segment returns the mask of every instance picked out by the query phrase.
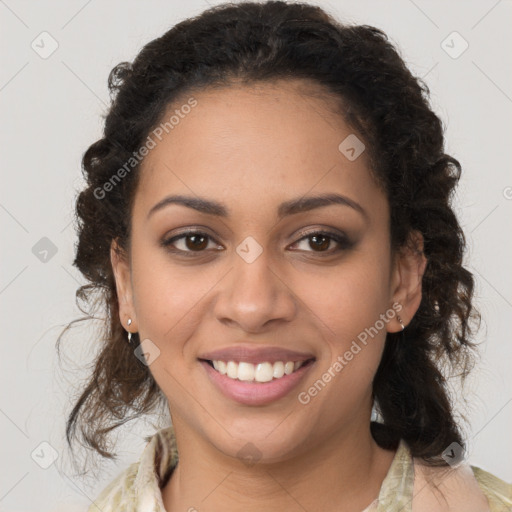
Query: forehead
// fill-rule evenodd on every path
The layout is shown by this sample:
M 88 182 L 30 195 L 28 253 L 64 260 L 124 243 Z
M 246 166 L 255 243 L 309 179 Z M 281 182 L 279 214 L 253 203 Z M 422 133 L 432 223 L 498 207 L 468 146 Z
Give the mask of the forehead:
M 356 136 L 340 115 L 334 112 L 335 102 L 321 88 L 304 81 L 281 81 L 273 83 L 250 86 L 235 86 L 197 91 L 184 96 L 170 106 L 164 115 L 158 131 L 149 133 L 155 144 L 143 161 L 141 170 L 142 174 L 136 197 L 136 207 L 140 212 L 147 211 L 159 200 L 171 193 L 212 197 L 227 204 L 257 209 L 311 192 L 315 193 L 338 192 L 359 197 L 360 201 L 377 206 L 383 197 L 369 172 L 367 155 L 363 152 L 356 160 L 349 159 L 343 151 L 343 142 Z

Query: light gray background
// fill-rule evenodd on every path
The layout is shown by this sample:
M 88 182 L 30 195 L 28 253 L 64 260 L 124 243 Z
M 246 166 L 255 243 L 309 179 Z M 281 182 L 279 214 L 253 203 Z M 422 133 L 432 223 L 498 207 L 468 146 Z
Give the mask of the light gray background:
M 80 160 L 85 149 L 101 136 L 102 118 L 108 104 L 107 73 L 121 60 L 132 60 L 143 44 L 160 35 L 178 21 L 198 13 L 213 3 L 200 1 L 46 1 L 0 0 L 2 62 L 0 67 L 1 159 L 0 217 L 2 236 L 0 295 L 2 337 L 0 427 L 2 434 L 0 509 L 4 511 L 83 511 L 104 486 L 143 450 L 143 434 L 153 433 L 149 424 L 123 429 L 119 465 L 107 464 L 100 480 L 84 481 L 73 475 L 63 439 L 64 423 L 73 387 L 85 374 L 78 369 L 94 356 L 94 333 L 90 325 L 77 329 L 65 340 L 66 356 L 61 367 L 55 353 L 55 340 L 65 323 L 80 316 L 74 300 L 75 289 L 84 281 L 72 265 L 75 237 L 72 221 L 75 191 L 81 187 Z M 463 164 L 463 178 L 457 194 L 457 209 L 469 242 L 468 265 L 477 278 L 476 302 L 486 320 L 477 338 L 482 342 L 482 358 L 464 393 L 471 399 L 469 443 L 469 461 L 512 482 L 512 342 L 510 333 L 512 305 L 512 274 L 510 270 L 512 193 L 511 159 L 512 77 L 510 70 L 512 3 L 506 0 L 456 1 L 395 0 L 386 1 L 317 1 L 340 18 L 382 28 L 401 49 L 405 60 L 416 74 L 425 78 L 431 90 L 433 105 L 447 126 L 447 150 Z M 44 60 L 30 45 L 42 45 L 40 33 L 46 31 L 59 43 L 56 51 Z M 58 252 L 45 263 L 35 256 L 32 249 L 44 236 L 51 240 Z M 52 462 L 52 449 L 41 442 L 48 442 L 59 456 L 46 470 L 38 465 Z M 453 31 L 458 32 L 470 46 L 457 58 L 452 58 L 465 44 Z

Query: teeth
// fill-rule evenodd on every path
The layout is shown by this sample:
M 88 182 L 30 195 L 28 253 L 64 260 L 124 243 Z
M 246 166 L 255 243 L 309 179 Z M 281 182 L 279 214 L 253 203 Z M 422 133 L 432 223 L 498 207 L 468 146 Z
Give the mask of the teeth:
M 285 373 L 285 366 L 283 362 L 280 361 L 273 364 L 273 377 L 277 379 L 283 377 Z
M 272 364 L 268 362 L 259 363 L 255 365 L 251 363 L 243 362 L 237 363 L 233 361 L 226 362 L 218 360 L 212 361 L 214 369 L 220 373 L 232 379 L 236 379 L 244 381 L 268 382 L 274 379 L 278 379 L 284 376 L 292 373 L 301 367 L 305 361 L 291 361 L 285 362 L 279 361 Z

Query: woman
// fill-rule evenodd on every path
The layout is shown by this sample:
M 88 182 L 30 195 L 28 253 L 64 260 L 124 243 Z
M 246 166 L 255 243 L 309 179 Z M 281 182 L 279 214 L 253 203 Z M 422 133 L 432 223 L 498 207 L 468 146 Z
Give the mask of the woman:
M 144 47 L 133 63 L 120 63 L 108 79 L 115 98 L 105 121 L 104 136 L 89 148 L 82 159 L 88 186 L 78 196 L 79 237 L 75 263 L 91 284 L 78 291 L 81 297 L 93 301 L 88 292 L 101 290 L 108 315 L 105 340 L 90 380 L 67 421 L 68 441 L 78 438 L 105 457 L 112 457 L 107 437 L 118 425 L 167 405 L 173 424 L 152 436 L 140 459 L 111 482 L 89 511 L 265 510 L 382 511 L 506 510 L 512 506 L 511 485 L 464 460 L 465 443 L 451 406 L 445 380 L 451 372 L 465 376 L 474 357 L 473 322 L 479 318 L 472 304 L 473 276 L 462 264 L 465 240 L 450 201 L 461 171 L 458 161 L 445 153 L 441 122 L 428 105 L 428 88 L 409 71 L 383 32 L 371 27 L 342 25 L 316 6 L 280 2 L 220 5 L 181 23 Z

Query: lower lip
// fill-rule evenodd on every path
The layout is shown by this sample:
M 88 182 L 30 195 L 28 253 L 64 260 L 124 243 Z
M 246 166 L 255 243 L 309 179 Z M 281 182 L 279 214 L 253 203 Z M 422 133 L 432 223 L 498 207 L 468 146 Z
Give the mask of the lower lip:
M 285 396 L 295 388 L 314 364 L 314 360 L 290 374 L 268 382 L 263 383 L 252 381 L 241 381 L 237 379 L 232 379 L 219 373 L 205 361 L 200 361 L 210 379 L 225 396 L 233 400 L 243 404 L 256 406 L 268 404 Z

